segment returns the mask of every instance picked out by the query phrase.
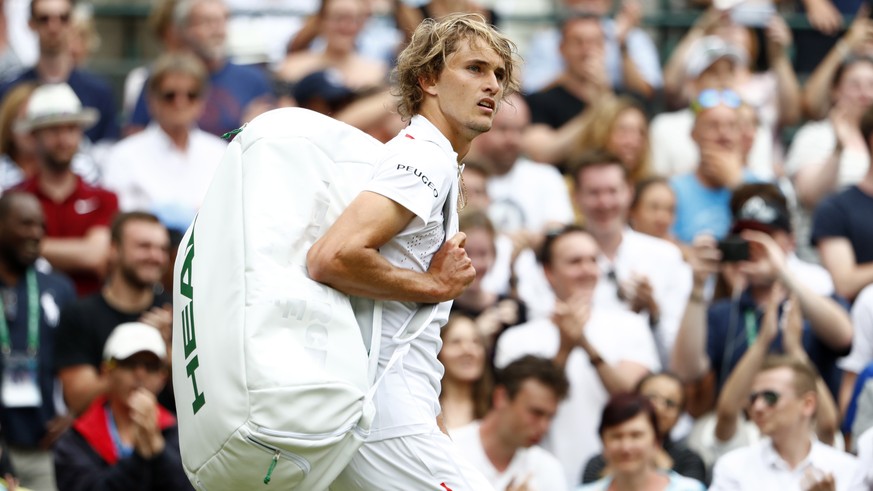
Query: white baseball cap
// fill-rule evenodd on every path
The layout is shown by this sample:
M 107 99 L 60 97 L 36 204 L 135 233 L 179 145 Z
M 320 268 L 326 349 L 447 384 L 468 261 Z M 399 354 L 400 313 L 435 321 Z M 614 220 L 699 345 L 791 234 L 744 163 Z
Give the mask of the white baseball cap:
M 140 322 L 131 322 L 118 325 L 111 333 L 104 346 L 103 356 L 104 360 L 116 359 L 123 360 L 140 352 L 151 352 L 163 360 L 166 356 L 166 348 L 165 343 L 158 329 L 150 325 Z
M 747 61 L 747 57 L 744 52 L 739 49 L 718 36 L 706 36 L 696 41 L 691 47 L 688 53 L 686 61 L 686 74 L 688 78 L 696 78 L 720 59 L 727 59 L 732 61 L 736 65 L 744 65 Z
M 15 130 L 22 132 L 28 132 L 44 127 L 70 123 L 78 124 L 84 129 L 89 128 L 95 124 L 99 118 L 99 113 L 95 108 L 83 107 L 81 102 L 69 85 L 65 83 L 41 85 L 34 90 L 28 101 L 25 118 L 16 123 Z

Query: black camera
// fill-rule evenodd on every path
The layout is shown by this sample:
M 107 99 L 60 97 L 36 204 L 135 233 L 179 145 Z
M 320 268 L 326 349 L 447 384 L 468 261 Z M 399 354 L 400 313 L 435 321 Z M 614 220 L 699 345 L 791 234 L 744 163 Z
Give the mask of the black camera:
M 722 256 L 722 262 L 736 262 L 749 260 L 750 256 L 749 247 L 749 242 L 738 235 L 730 235 L 718 242 L 718 248 L 721 252 Z

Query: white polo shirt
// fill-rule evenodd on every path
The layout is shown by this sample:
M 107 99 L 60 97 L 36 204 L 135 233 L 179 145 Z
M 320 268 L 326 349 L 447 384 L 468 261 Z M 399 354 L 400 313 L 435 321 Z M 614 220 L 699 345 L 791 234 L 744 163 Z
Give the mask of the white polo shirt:
M 423 116 L 413 116 L 409 125 L 387 144 L 385 157 L 375 171 L 373 178 L 363 189 L 382 195 L 396 202 L 413 213 L 415 217 L 406 228 L 380 248 L 380 253 L 394 266 L 420 272 L 427 271 L 433 256 L 447 239 L 458 232 L 457 203 L 459 169 L 456 154 L 447 138 Z M 436 426 L 436 418 L 440 411 L 439 396 L 444 368 L 436 358 L 441 347 L 440 328 L 446 323 L 452 302 L 442 302 L 433 321 L 410 346 L 410 350 L 396 367 L 390 370 L 378 388 L 375 395 L 376 415 L 371 432 L 370 441 L 431 432 Z M 384 305 L 380 355 L 377 377 L 383 372 L 397 346 L 392 338 L 419 308 L 430 308 L 413 302 L 385 301 Z
M 496 469 L 485 453 L 480 436 L 480 422 L 476 421 L 450 432 L 456 447 L 464 459 L 482 473 L 495 490 L 504 491 L 512 481 L 517 485 L 529 478 L 527 491 L 564 491 L 568 489 L 560 462 L 551 454 L 542 448 L 535 445 L 528 448 L 519 448 L 515 453 L 507 468 L 502 472 Z
M 725 455 L 717 461 L 714 467 L 711 491 L 744 490 L 772 490 L 785 491 L 802 489 L 801 483 L 808 469 L 814 468 L 834 476 L 837 491 L 847 491 L 858 466 L 856 457 L 835 449 L 812 439 L 812 446 L 809 454 L 797 467 L 792 470 L 776 451 L 771 440 L 767 438 L 750 446 L 735 450 Z
M 227 146 L 225 141 L 196 127 L 190 129 L 187 149 L 181 151 L 157 123 L 152 122 L 141 132 L 121 140 L 112 147 L 106 157 L 104 180 L 105 187 L 118 195 L 119 207 L 122 211 L 146 211 L 154 213 L 169 227 L 184 230 L 190 224 L 201 205 L 216 169 L 223 157 Z

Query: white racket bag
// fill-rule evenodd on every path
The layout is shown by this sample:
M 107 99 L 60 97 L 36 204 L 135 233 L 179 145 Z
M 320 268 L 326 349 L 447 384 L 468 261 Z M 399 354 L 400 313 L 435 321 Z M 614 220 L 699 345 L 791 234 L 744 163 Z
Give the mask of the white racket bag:
M 295 108 L 270 111 L 248 123 L 229 145 L 195 221 L 182 239 L 174 270 L 173 383 L 176 397 L 183 467 L 196 488 L 206 490 L 300 489 L 318 491 L 326 489 L 356 452 L 368 434 L 373 415 L 374 374 L 381 320 L 380 304 L 369 302 L 370 309 L 353 310 L 349 296 L 311 280 L 306 271 L 306 252 L 370 179 L 384 149 L 380 142 L 350 126 L 311 111 Z

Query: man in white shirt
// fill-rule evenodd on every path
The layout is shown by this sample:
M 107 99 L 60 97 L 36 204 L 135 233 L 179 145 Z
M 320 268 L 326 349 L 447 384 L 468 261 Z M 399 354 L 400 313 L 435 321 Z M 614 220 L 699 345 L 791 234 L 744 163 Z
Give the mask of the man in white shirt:
M 454 14 L 437 21 L 429 19 L 421 23 L 397 61 L 398 111 L 411 124 L 390 141 L 371 181 L 308 252 L 307 265 L 310 277 L 349 295 L 384 301 L 380 356 L 376 377 L 385 377 L 374 394 L 376 413 L 368 440 L 332 486 L 336 490 L 372 490 L 377 482 L 381 490 L 488 490 L 491 486 L 462 462 L 447 435 L 441 432 L 439 396 L 443 367 L 436 357 L 441 346 L 440 327 L 446 323 L 452 302 L 473 280 L 476 273 L 464 249 L 465 235 L 458 233 L 457 210 L 464 196 L 459 194 L 460 164 L 475 137 L 489 130 L 495 113 L 505 94 L 518 89 L 515 45 L 474 14 Z M 395 357 L 399 345 L 393 340 L 419 311 L 435 307 L 421 334 L 407 345 L 408 353 Z
M 554 365 L 551 359 L 532 356 L 525 356 L 511 363 L 498 373 L 492 400 L 492 408 L 483 419 L 452 431 L 452 437 L 464 457 L 485 475 L 486 479 L 499 491 L 521 489 L 528 491 L 564 491 L 568 490 L 561 465 L 555 457 L 537 445 L 546 433 L 557 410 L 559 402 L 566 397 L 569 383 L 563 371 Z
M 508 99 L 495 116 L 492 129 L 473 141 L 468 160 L 477 161 L 487 166 L 491 172 L 487 182 L 487 192 L 491 202 L 488 209 L 489 216 L 499 233 L 530 236 L 527 243 L 537 243 L 547 227 L 574 222 L 574 215 L 567 186 L 559 171 L 553 166 L 534 162 L 522 156 L 522 143 L 524 131 L 530 126 L 530 110 L 522 96 L 513 96 Z
M 812 436 L 812 424 L 818 403 L 816 393 L 816 372 L 808 363 L 786 356 L 772 356 L 766 360 L 760 372 L 755 376 L 749 398 L 749 415 L 764 436 L 769 437 L 751 446 L 735 450 L 721 457 L 715 464 L 711 489 L 716 491 L 757 489 L 766 490 L 829 489 L 840 491 L 848 490 L 857 467 L 857 458 L 821 443 Z
M 601 450 L 597 429 L 602 409 L 610 395 L 633 390 L 641 378 L 651 371 L 657 371 L 660 367 L 653 337 L 644 318 L 626 310 L 603 308 L 592 300 L 600 274 L 597 259 L 600 252 L 596 242 L 590 234 L 578 226 L 568 226 L 546 236 L 540 256 L 544 272 L 557 300 L 551 317 L 535 320 L 508 330 L 500 337 L 496 349 L 495 365 L 502 367 L 522 356 L 529 354 L 550 358 L 565 371 L 571 385 L 569 398 L 561 403 L 544 444 L 559 460 L 564 468 L 567 484 L 572 487 L 580 483 L 584 463 Z
M 600 278 L 594 293 L 594 303 L 599 306 L 628 310 L 646 315 L 655 336 L 662 364 L 668 361 L 692 285 L 691 271 L 677 246 L 665 240 L 633 231 L 626 223 L 633 193 L 627 181 L 627 170 L 616 156 L 603 152 L 591 151 L 568 162 L 575 184 L 574 201 L 586 220 L 586 227 L 597 242 L 600 252 L 598 259 Z
M 113 146 L 106 159 L 104 182 L 107 188 L 117 193 L 121 211 L 145 211 L 157 215 L 170 230 L 183 232 L 191 223 L 204 198 L 214 172 L 225 152 L 227 142 L 198 128 L 196 123 L 206 108 L 206 93 L 209 83 L 206 68 L 198 58 L 187 54 L 166 54 L 156 61 L 146 87 L 146 94 L 153 120 L 144 131 L 126 138 Z

